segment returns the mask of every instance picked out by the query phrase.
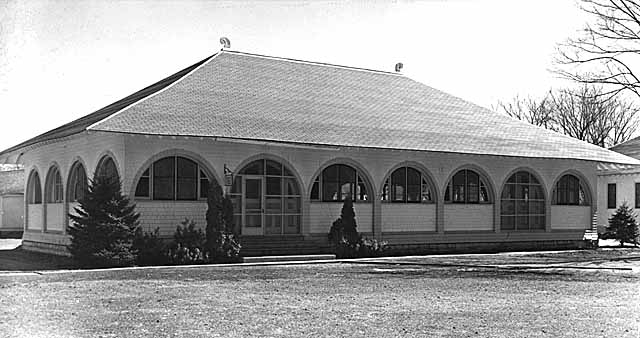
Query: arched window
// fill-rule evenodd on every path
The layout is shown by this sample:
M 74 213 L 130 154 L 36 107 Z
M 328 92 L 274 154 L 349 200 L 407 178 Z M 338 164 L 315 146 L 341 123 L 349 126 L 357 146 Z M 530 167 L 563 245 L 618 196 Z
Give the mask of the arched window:
M 311 192 L 311 200 L 316 200 L 328 202 L 339 201 L 343 201 L 350 196 L 354 202 L 367 202 L 371 199 L 369 195 L 368 190 L 362 175 L 359 171 L 349 165 L 341 164 L 334 164 L 324 169 L 320 175 L 314 181 Z
M 45 189 L 46 203 L 63 203 L 63 189 L 61 176 L 58 168 L 54 166 L 50 168 L 46 178 Z
M 232 185 L 230 196 L 233 202 L 234 209 L 235 223 L 242 226 L 242 233 L 246 235 L 285 234 L 300 234 L 301 214 L 301 194 L 298 182 L 293 173 L 281 162 L 268 159 L 259 159 L 248 164 L 236 174 Z
M 87 191 L 87 178 L 86 173 L 84 167 L 80 162 L 76 162 L 72 168 L 69 179 L 68 188 L 68 202 L 77 202 L 82 199 L 83 199 Z
M 470 204 L 483 203 L 491 203 L 488 186 L 484 179 L 475 171 L 468 169 L 462 169 L 456 173 L 448 183 L 445 190 L 444 200 L 445 202 Z
M 384 182 L 381 200 L 397 203 L 430 203 L 434 202 L 434 196 L 431 185 L 427 176 L 415 169 L 410 167 L 402 167 L 395 170 Z
M 543 188 L 535 176 L 526 171 L 519 171 L 512 175 L 507 181 L 501 195 L 501 230 L 543 230 L 545 227 L 545 202 Z
M 553 204 L 558 205 L 577 205 L 586 206 L 590 205 L 590 197 L 588 193 L 588 189 L 584 186 L 584 182 L 576 176 L 569 174 L 564 174 L 557 182 L 554 188 L 553 199 Z
M 35 171 L 33 171 L 28 183 L 27 192 L 27 204 L 42 204 L 42 199 L 41 184 L 38 173 Z
M 114 180 L 119 181 L 119 177 L 115 162 L 111 157 L 105 155 L 101 160 L 98 165 L 96 174 L 97 176 L 108 177 Z
M 135 193 L 135 198 L 151 198 L 154 200 L 195 200 L 207 197 L 209 179 L 202 166 L 190 159 L 178 156 L 170 156 L 157 160 L 149 167 L 145 169 L 137 183 Z

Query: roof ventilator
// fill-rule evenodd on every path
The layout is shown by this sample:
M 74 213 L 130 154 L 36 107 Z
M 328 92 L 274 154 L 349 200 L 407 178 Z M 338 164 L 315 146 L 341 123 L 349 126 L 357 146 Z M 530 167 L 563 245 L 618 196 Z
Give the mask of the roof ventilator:
M 226 37 L 221 37 L 219 41 L 222 46 L 223 44 L 223 49 L 227 48 L 226 49 L 230 48 L 230 40 Z
M 395 68 L 395 72 L 399 72 L 397 73 L 401 72 L 401 71 L 403 67 L 403 63 L 399 63 L 401 62 L 397 63 L 396 62 Z

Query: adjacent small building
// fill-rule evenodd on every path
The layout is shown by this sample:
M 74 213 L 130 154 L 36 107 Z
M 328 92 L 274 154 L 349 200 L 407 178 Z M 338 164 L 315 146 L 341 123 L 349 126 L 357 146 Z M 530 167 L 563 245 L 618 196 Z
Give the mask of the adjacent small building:
M 0 238 L 12 237 L 13 238 L 18 238 L 22 237 L 24 225 L 24 186 L 25 182 L 24 175 L 24 170 L 19 166 L 6 166 L 0 165 Z
M 640 166 L 632 165 L 608 164 L 599 164 L 598 171 L 598 189 L 602 192 L 598 197 L 598 204 L 600 212 L 598 214 L 598 229 L 599 233 L 603 233 L 607 225 L 609 219 L 620 205 L 625 203 L 635 211 L 636 215 L 640 215 Z M 640 137 L 638 137 L 610 148 L 611 150 L 640 160 Z
M 100 110 L 1 152 L 0 162 L 24 164 L 26 193 L 23 248 L 64 254 L 68 239 L 69 215 L 86 191 L 87 178 L 95 172 L 120 179 L 124 190 L 136 203 L 142 225 L 148 230 L 159 228 L 162 236 L 170 239 L 177 225 L 186 218 L 194 219 L 200 227 L 205 224 L 206 194 L 209 181 L 214 180 L 225 187 L 234 204 L 235 222 L 242 237 L 244 254 L 315 252 L 327 247 L 327 234 L 346 198 L 353 198 L 358 230 L 365 235 L 388 241 L 392 247 L 420 251 L 503 250 L 521 248 L 573 248 L 582 246 L 585 229 L 590 229 L 597 211 L 598 165 L 639 165 L 639 160 L 501 115 L 395 73 L 223 50 Z

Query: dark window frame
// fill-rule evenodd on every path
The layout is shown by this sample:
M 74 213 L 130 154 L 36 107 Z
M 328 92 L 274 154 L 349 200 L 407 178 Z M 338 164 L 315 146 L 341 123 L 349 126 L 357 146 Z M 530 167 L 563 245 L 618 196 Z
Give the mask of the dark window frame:
M 345 198 L 343 198 L 342 187 L 346 184 L 350 184 L 350 192 L 351 196 L 356 196 L 351 200 L 355 203 L 371 203 L 372 199 L 370 192 L 371 190 L 370 186 L 367 182 L 359 169 L 348 164 L 341 163 L 337 163 L 325 167 L 316 177 L 312 185 L 312 188 L 310 194 L 310 200 L 313 202 L 327 202 L 331 203 L 336 202 L 344 202 Z M 334 168 L 337 170 L 338 176 L 337 181 L 330 181 L 334 184 L 337 183 L 337 190 L 333 191 L 338 199 L 329 199 L 325 196 L 325 186 L 326 182 L 324 180 L 325 172 Z M 348 168 L 348 169 L 354 171 L 354 177 L 353 181 L 341 180 L 341 172 Z
M 490 204 L 494 203 L 489 184 L 482 174 L 475 170 L 466 168 L 468 169 L 461 169 L 455 172 L 448 181 L 445 190 L 443 199 L 445 203 L 450 204 Z M 477 176 L 477 185 L 469 184 L 474 182 L 469 182 L 469 173 Z M 478 198 L 472 200 L 469 192 L 472 188 L 478 192 L 474 196 Z M 459 194 L 462 196 L 455 199 L 455 188 L 458 188 L 463 187 Z M 460 182 L 457 183 L 454 181 L 462 179 L 460 175 L 464 175 L 464 183 L 460 184 Z M 483 197 L 483 191 L 486 196 Z
M 617 184 L 615 183 L 608 183 L 607 186 L 607 208 L 610 209 L 616 209 L 617 207 Z
M 432 181 L 426 174 L 412 166 L 401 166 L 390 173 L 384 181 L 382 188 L 382 193 L 380 198 L 383 203 L 394 203 L 417 204 L 431 204 L 435 203 L 435 198 Z M 395 190 L 396 185 L 394 180 L 394 175 L 404 169 L 404 184 L 397 185 L 402 187 L 402 195 L 399 199 Z M 418 178 L 419 184 L 409 184 L 409 177 L 410 170 L 418 174 Z M 414 189 L 418 188 L 418 198 L 413 200 L 408 199 L 411 193 L 412 193 L 410 188 L 413 185 Z M 425 195 L 430 197 L 425 199 Z M 414 195 L 417 191 L 413 191 Z
M 500 197 L 500 211 L 501 231 L 544 231 L 546 224 L 546 214 L 547 216 L 546 200 L 544 192 L 544 187 L 533 173 L 525 170 L 521 170 L 512 174 L 504 184 Z M 538 212 L 534 212 L 536 204 L 538 207 L 542 204 L 542 213 Z M 507 206 L 511 204 L 512 213 L 509 213 Z M 538 224 L 534 224 L 535 228 L 532 228 L 532 221 L 538 222 Z M 521 206 L 526 206 L 526 211 L 521 210 Z
M 180 155 L 172 155 L 160 158 L 154 161 L 144 170 L 138 179 L 136 185 L 134 192 L 134 199 L 139 200 L 166 201 L 198 201 L 207 200 L 208 184 L 203 184 L 204 180 L 208 181 L 212 180 L 208 176 L 204 166 L 194 159 Z M 172 198 L 156 198 L 154 191 L 155 182 L 158 178 L 154 173 L 154 166 L 159 162 L 168 159 L 172 159 L 173 168 L 171 170 Z M 195 187 L 195 198 L 178 198 L 178 185 L 180 181 L 178 174 L 178 161 L 185 160 L 194 163 L 196 174 L 195 179 L 191 178 Z M 143 184 L 147 186 L 145 190 L 142 182 L 146 182 Z
M 570 173 L 562 175 L 555 184 L 552 196 L 552 205 L 581 206 L 590 206 L 592 202 L 592 197 L 590 192 L 585 185 L 583 181 L 579 176 Z

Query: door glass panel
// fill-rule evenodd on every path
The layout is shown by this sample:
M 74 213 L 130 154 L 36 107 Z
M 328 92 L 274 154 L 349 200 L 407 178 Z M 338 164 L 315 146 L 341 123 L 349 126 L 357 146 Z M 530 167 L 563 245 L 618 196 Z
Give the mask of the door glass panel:
M 266 197 L 266 202 L 265 200 L 266 207 L 266 211 L 264 211 L 268 214 L 274 214 L 278 213 L 278 214 L 282 212 L 282 198 L 280 197 Z
M 280 177 L 267 177 L 266 180 L 266 195 L 280 195 L 282 194 L 281 179 Z
M 281 225 L 282 227 L 282 215 L 278 214 L 279 215 L 265 215 L 265 233 L 268 234 L 281 234 L 282 232 Z
M 299 233 L 300 229 L 300 216 L 298 215 L 287 215 L 283 217 L 285 218 L 284 233 L 287 234 L 295 234 Z
M 262 226 L 262 214 L 260 213 L 257 214 L 247 213 L 245 217 L 246 222 L 245 223 L 245 227 L 254 227 L 258 228 Z
M 245 181 L 245 204 L 247 210 L 258 210 L 262 209 L 262 179 L 251 179 L 247 178 Z
M 285 205 L 285 213 L 300 213 L 300 198 L 296 197 L 288 197 L 290 198 L 286 198 Z

